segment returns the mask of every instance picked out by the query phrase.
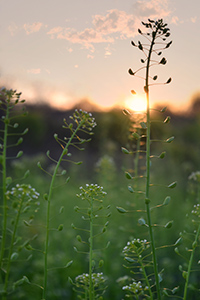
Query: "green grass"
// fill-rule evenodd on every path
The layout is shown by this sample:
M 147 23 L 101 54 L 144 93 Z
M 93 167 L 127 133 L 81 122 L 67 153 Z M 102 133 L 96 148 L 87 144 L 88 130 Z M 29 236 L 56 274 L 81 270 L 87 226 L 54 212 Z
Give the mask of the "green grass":
M 76 299 L 76 294 L 72 291 L 72 287 L 68 281 L 68 276 L 74 278 L 80 274 L 84 273 L 87 268 L 88 261 L 84 260 L 82 256 L 77 254 L 73 248 L 75 244 L 78 248 L 79 244 L 76 239 L 77 232 L 71 227 L 71 223 L 75 223 L 77 227 L 81 227 L 85 224 L 81 219 L 79 214 L 74 212 L 74 206 L 79 205 L 81 201 L 75 196 L 79 191 L 80 184 L 84 185 L 83 181 L 79 182 L 76 178 L 80 171 L 84 173 L 86 166 L 82 165 L 79 169 L 74 170 L 71 183 L 58 189 L 56 195 L 56 199 L 51 210 L 55 212 L 55 219 L 52 214 L 52 226 L 56 228 L 60 223 L 64 224 L 64 229 L 60 232 L 56 232 L 52 235 L 49 253 L 49 259 L 52 264 L 58 267 L 63 266 L 70 260 L 74 261 L 70 268 L 53 270 L 49 274 L 49 287 L 47 295 L 49 299 L 61 298 L 72 299 Z M 108 279 L 108 287 L 106 291 L 104 299 L 121 299 L 125 296 L 120 287 L 116 282 L 119 278 L 127 275 L 127 271 L 123 266 L 124 263 L 122 253 L 123 248 L 131 237 L 139 236 L 145 238 L 143 230 L 138 224 L 137 219 L 144 214 L 129 215 L 125 217 L 116 211 L 116 206 L 123 206 L 126 204 L 131 203 L 135 210 L 141 205 L 133 201 L 132 196 L 127 189 L 127 181 L 122 171 L 117 174 L 114 172 L 110 174 L 111 180 L 110 188 L 107 186 L 106 190 L 108 194 L 105 199 L 111 206 L 110 210 L 112 214 L 109 227 L 105 235 L 105 240 L 110 240 L 110 247 L 103 254 L 105 263 L 103 269 Z M 185 217 L 188 211 L 192 210 L 193 204 L 190 199 L 185 196 L 177 186 L 177 190 L 173 190 L 171 203 L 165 208 L 153 214 L 153 221 L 165 223 L 170 218 L 174 219 L 174 226 L 170 229 L 166 229 L 163 235 L 163 229 L 157 228 L 155 232 L 155 239 L 160 241 L 160 244 L 173 244 L 178 238 L 179 232 L 183 230 L 183 218 L 184 220 L 184 226 L 190 226 L 190 220 Z M 165 269 L 165 285 L 171 288 L 180 284 L 182 277 L 181 273 L 178 269 L 179 264 L 182 264 L 182 258 L 174 254 L 174 248 L 163 248 L 158 255 L 159 264 Z M 24 262 L 20 269 L 16 266 L 17 270 L 13 265 L 13 276 L 20 279 L 24 273 L 32 283 L 40 284 L 43 276 L 43 256 L 41 252 L 34 251 L 32 259 L 28 262 Z M 44 217 L 46 209 L 46 205 L 45 201 L 41 201 L 40 210 L 31 228 L 31 231 L 38 234 L 38 238 L 31 244 L 33 248 L 40 249 L 44 242 L 45 236 L 45 221 Z M 17 296 L 21 299 L 27 299 L 27 293 L 29 293 L 29 299 L 40 299 L 41 293 L 40 289 L 35 286 L 26 283 L 17 288 L 15 294 L 8 299 L 16 299 Z M 31 181 L 33 186 L 37 184 L 41 196 L 45 191 L 48 180 L 45 175 L 36 172 L 26 180 Z M 154 196 L 155 202 L 159 203 L 161 199 L 163 200 L 162 190 L 156 190 Z M 191 281 L 194 285 L 198 284 L 198 272 L 192 275 Z M 63 205 L 65 211 L 59 215 L 59 221 L 56 216 Z M 196 297 L 191 291 L 192 299 L 198 299 L 198 294 Z M 160 175 L 158 169 L 158 173 L 153 174 L 155 177 Z M 27 256 L 27 251 L 24 251 L 22 255 Z M 98 180 L 99 174 L 94 174 Z M 85 177 L 85 183 L 90 181 Z M 159 179 L 165 181 L 165 177 Z M 33 170 L 37 167 L 33 166 Z

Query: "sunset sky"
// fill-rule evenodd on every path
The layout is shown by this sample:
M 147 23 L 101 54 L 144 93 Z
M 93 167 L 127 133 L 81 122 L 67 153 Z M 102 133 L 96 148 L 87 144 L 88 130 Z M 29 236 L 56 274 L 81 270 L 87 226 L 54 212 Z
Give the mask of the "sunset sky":
M 163 18 L 172 32 L 169 41 L 173 40 L 172 46 L 163 53 L 167 60 L 167 65 L 158 67 L 154 70 L 159 77 L 160 82 L 164 82 L 171 76 L 173 80 L 170 85 L 151 87 L 151 103 L 170 104 L 181 110 L 187 106 L 192 96 L 200 91 L 200 64 L 199 60 L 200 46 L 200 0 L 189 1 L 185 0 L 58 0 L 0 0 L 0 34 L 1 38 L 0 49 L 0 86 L 20 90 L 27 101 L 44 101 L 60 108 L 66 108 L 85 98 L 104 107 L 109 107 L 120 104 L 131 97 L 130 89 L 134 89 L 139 95 L 143 94 L 144 82 L 129 75 L 127 71 L 130 67 L 134 70 L 140 67 L 140 60 L 143 56 L 141 51 L 130 45 L 131 40 L 143 42 L 142 37 L 138 35 L 138 26 L 142 29 L 141 21 L 145 21 L 149 18 Z

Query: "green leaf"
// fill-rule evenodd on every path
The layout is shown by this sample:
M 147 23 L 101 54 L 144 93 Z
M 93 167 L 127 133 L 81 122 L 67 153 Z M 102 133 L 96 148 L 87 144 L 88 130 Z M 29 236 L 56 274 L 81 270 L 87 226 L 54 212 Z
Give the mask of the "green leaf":
M 162 275 L 159 273 L 158 275 L 159 283 L 163 281 Z
M 131 174 L 129 172 L 125 172 L 125 175 L 127 179 L 132 179 L 133 178 Z
M 63 229 L 63 224 L 60 224 L 58 227 L 58 231 L 62 231 Z
M 128 262 L 131 263 L 135 263 L 135 260 L 129 257 L 125 257 L 124 259 Z
M 145 204 L 149 204 L 150 203 L 150 199 L 148 198 L 145 199 Z
M 28 222 L 25 220 L 23 221 L 25 225 L 29 227 L 30 226 L 29 222 Z
M 22 135 L 24 135 L 28 133 L 29 129 L 27 128 L 23 131 Z
M 119 211 L 117 212 L 123 213 L 127 213 L 127 209 L 126 211 L 125 209 L 121 207 L 117 207 L 115 208 Z
M 183 271 L 182 274 L 183 278 L 186 279 L 187 277 L 188 272 L 187 271 Z
M 13 252 L 11 256 L 11 260 L 13 261 L 17 259 L 18 257 L 18 253 L 17 252 Z
M 38 161 L 37 165 L 41 170 L 42 168 L 40 161 L 39 163 Z
M 163 122 L 164 123 L 168 123 L 171 119 L 170 115 L 169 117 L 168 115 Z
M 172 294 L 176 294 L 179 289 L 179 286 L 174 288 L 173 287 Z
M 172 43 L 172 41 L 170 41 L 166 46 L 165 48 L 169 48 Z
M 165 65 L 167 62 L 167 60 L 163 57 L 160 62 L 160 64 L 161 64 Z
M 166 290 L 163 290 L 163 295 L 168 296 L 169 296 L 169 295 Z
M 166 84 L 169 84 L 172 80 L 171 76 L 167 81 Z
M 132 135 L 136 140 L 140 139 L 140 135 L 136 132 L 135 132 L 133 133 L 132 134 Z
M 130 113 L 127 109 L 123 109 L 123 113 L 126 115 L 130 115 Z
M 104 260 L 100 260 L 99 263 L 99 267 L 101 268 L 104 264 Z
M 21 137 L 20 137 L 17 142 L 17 145 L 19 145 L 23 142 L 23 138 Z
M 165 157 L 166 153 L 165 151 L 161 153 L 159 157 L 159 158 L 163 159 Z
M 169 196 L 167 196 L 164 201 L 163 204 L 164 206 L 168 205 L 171 199 L 171 197 Z
M 24 179 L 26 179 L 29 175 L 30 174 L 30 170 L 27 170 L 24 175 Z
M 164 113 L 166 111 L 167 107 L 163 107 L 165 108 L 161 109 L 161 112 Z
M 73 262 L 73 260 L 69 261 L 65 266 L 65 268 L 67 268 L 71 266 Z
M 157 80 L 158 76 L 156 74 L 153 78 L 153 80 Z
M 140 41 L 138 41 L 138 48 L 142 51 L 143 51 L 143 47 Z
M 136 46 L 136 45 L 132 40 L 131 42 L 132 46 Z
M 138 221 L 138 223 L 142 226 L 146 225 L 146 221 L 142 218 L 141 217 Z
M 144 122 L 140 122 L 141 127 L 144 129 L 148 128 L 147 127 L 146 123 Z
M 183 238 L 181 237 L 179 238 L 178 238 L 174 245 L 177 246 L 181 244 L 183 240 Z
M 123 147 L 121 149 L 124 154 L 130 154 L 129 150 Z
M 82 242 L 82 239 L 80 235 L 77 235 L 76 238 L 79 242 Z
M 168 143 L 170 143 L 174 140 L 174 136 L 173 136 L 169 138 L 164 142 Z
M 43 196 L 44 200 L 46 200 L 47 202 L 48 198 L 48 194 L 46 192 Z
M 134 193 L 134 191 L 132 187 L 132 186 L 129 185 L 128 188 L 129 192 Z
M 131 67 L 128 71 L 128 72 L 130 75 L 134 75 L 136 74 L 132 71 Z
M 16 158 L 20 158 L 23 154 L 23 151 L 19 151 L 17 154 Z
M 173 219 L 172 221 L 167 222 L 165 226 L 164 227 L 168 229 L 172 227 L 173 223 Z
M 173 182 L 167 186 L 169 187 L 167 188 L 171 188 L 171 189 L 176 187 L 177 183 L 176 181 L 174 182 Z
M 192 248 L 195 249 L 197 246 L 197 241 L 194 241 L 192 244 Z
M 59 212 L 59 214 L 63 213 L 64 209 L 64 206 L 61 206 Z
M 177 246 L 174 250 L 176 254 L 180 255 L 178 247 Z
M 12 182 L 12 178 L 10 177 L 6 177 L 6 184 L 7 186 L 11 184 Z

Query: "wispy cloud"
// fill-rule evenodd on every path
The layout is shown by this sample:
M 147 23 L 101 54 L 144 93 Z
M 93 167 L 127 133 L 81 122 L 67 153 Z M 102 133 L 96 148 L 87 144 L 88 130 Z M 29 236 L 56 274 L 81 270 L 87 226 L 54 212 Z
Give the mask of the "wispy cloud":
M 41 73 L 41 69 L 39 68 L 35 69 L 28 69 L 27 72 L 29 74 L 36 74 L 34 75 L 39 74 Z
M 132 37 L 137 34 L 137 29 L 142 17 L 143 18 L 164 18 L 170 14 L 170 11 L 168 7 L 168 0 L 138 0 L 133 6 L 132 14 L 129 14 L 124 11 L 122 11 L 115 9 L 110 10 L 104 15 L 97 15 L 93 16 L 92 22 L 92 26 L 81 31 L 79 31 L 74 28 L 66 27 L 68 28 L 56 27 L 53 28 L 47 33 L 51 38 L 64 39 L 74 44 L 79 44 L 83 47 L 93 52 L 95 48 L 95 44 L 100 43 L 105 43 L 110 44 L 114 43 L 118 39 L 124 39 Z M 109 55 L 111 54 L 109 51 Z
M 31 34 L 32 33 L 38 32 L 41 28 L 43 25 L 41 22 L 35 22 L 31 24 L 28 23 L 23 25 L 23 27 L 27 35 Z
M 14 36 L 19 29 L 17 25 L 15 23 L 11 23 L 13 24 L 9 25 L 8 30 L 10 32 L 11 36 Z

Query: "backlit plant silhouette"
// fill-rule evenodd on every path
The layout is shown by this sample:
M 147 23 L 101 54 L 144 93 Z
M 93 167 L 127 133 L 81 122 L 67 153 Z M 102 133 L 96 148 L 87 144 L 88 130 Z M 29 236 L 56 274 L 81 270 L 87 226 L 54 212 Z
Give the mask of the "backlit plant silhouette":
M 140 123 L 141 129 L 145 130 L 145 134 L 140 135 L 137 132 L 133 133 L 133 137 L 137 139 L 146 139 L 146 147 L 145 151 L 146 155 L 146 175 L 138 177 L 146 180 L 144 191 L 135 191 L 131 184 L 128 188 L 131 193 L 139 193 L 143 195 L 145 206 L 146 220 L 142 216 L 138 221 L 140 225 L 148 228 L 149 234 L 149 243 L 145 240 L 135 239 L 129 242 L 124 250 L 126 260 L 130 262 L 135 262 L 135 257 L 133 260 L 129 253 L 137 257 L 136 274 L 142 273 L 142 277 L 146 283 L 144 286 L 139 280 L 139 283 L 134 280 L 132 284 L 124 290 L 130 290 L 137 300 L 140 294 L 143 297 L 153 299 L 155 293 L 157 300 L 161 300 L 161 290 L 160 283 L 162 279 L 157 260 L 155 240 L 151 214 L 152 210 L 156 206 L 150 194 L 150 187 L 155 185 L 151 183 L 151 173 L 150 169 L 151 165 L 151 160 L 155 157 L 164 158 L 166 152 L 163 152 L 159 155 L 152 155 L 150 147 L 153 140 L 151 140 L 151 122 L 152 122 L 150 114 L 150 86 L 154 85 L 158 77 L 157 75 L 151 75 L 150 72 L 151 68 L 156 65 L 164 65 L 168 62 L 165 57 L 161 57 L 162 51 L 170 47 L 173 41 L 167 42 L 167 39 L 170 35 L 170 30 L 161 18 L 157 21 L 151 20 L 149 19 L 147 23 L 141 22 L 145 29 L 144 33 L 139 28 L 138 31 L 140 35 L 147 40 L 147 43 L 138 41 L 138 44 L 131 42 L 132 45 L 140 50 L 144 56 L 141 60 L 141 62 L 144 66 L 134 72 L 131 68 L 128 72 L 132 76 L 138 76 L 139 71 L 145 71 L 145 76 L 139 76 L 139 77 L 144 79 L 144 89 L 146 96 L 147 105 L 146 116 L 146 120 Z M 130 173 L 126 171 L 126 177 L 130 180 L 135 180 L 135 177 Z M 135 154 L 126 148 L 122 148 L 123 153 L 128 154 Z M 128 212 L 124 208 L 118 207 L 118 211 L 122 213 Z M 176 181 L 168 185 L 169 188 L 174 188 L 176 185 Z M 170 137 L 164 141 L 168 143 L 173 141 L 174 137 Z M 165 228 L 169 228 L 173 225 L 171 221 L 165 225 Z M 169 201 L 170 197 L 167 197 L 162 205 L 166 205 Z M 142 252 L 147 249 L 150 252 L 143 257 Z M 164 84 L 168 84 L 172 81 L 170 77 Z M 169 117 L 163 122 L 168 124 Z M 161 112 L 161 113 L 165 111 L 165 107 Z M 132 94 L 136 93 L 133 89 Z M 153 267 L 153 273 L 151 269 L 150 267 Z M 146 269 L 151 270 L 147 272 Z
M 103 260 L 99 259 L 98 265 L 97 262 L 97 258 L 102 249 L 96 249 L 95 244 L 96 240 L 104 233 L 106 232 L 109 221 L 104 219 L 108 219 L 110 216 L 110 212 L 106 213 L 110 206 L 105 207 L 103 204 L 103 199 L 107 193 L 103 191 L 103 187 L 96 184 L 86 184 L 86 187 L 80 187 L 80 194 L 76 195 L 88 204 L 84 207 L 75 206 L 75 211 L 82 214 L 82 217 L 85 222 L 84 228 L 76 228 L 74 224 L 71 224 L 73 228 L 82 232 L 82 233 L 87 236 L 83 239 L 80 235 L 77 235 L 77 239 L 79 242 L 87 247 L 84 251 L 77 250 L 75 246 L 76 253 L 77 252 L 87 255 L 89 263 L 88 269 L 88 273 L 81 274 L 76 277 L 74 282 L 70 279 L 71 283 L 75 286 L 75 291 L 80 294 L 78 297 L 85 300 L 103 299 L 102 296 L 106 289 L 105 284 L 105 278 L 102 272 L 95 272 L 95 270 L 101 268 L 103 265 Z M 106 247 L 110 244 L 108 243 Z
M 49 246 L 49 242 L 51 227 L 50 229 L 51 209 L 51 205 L 53 190 L 55 187 L 55 181 L 57 176 L 64 175 L 66 174 L 66 170 L 63 170 L 59 175 L 59 168 L 62 162 L 69 162 L 70 160 L 71 154 L 68 149 L 75 147 L 76 149 L 83 150 L 81 147 L 83 143 L 90 141 L 90 139 L 81 138 L 80 135 L 82 133 L 86 134 L 91 135 L 93 134 L 92 130 L 96 125 L 95 119 L 93 118 L 92 114 L 87 112 L 80 109 L 81 110 L 76 110 L 70 118 L 72 122 L 68 123 L 65 118 L 63 128 L 69 131 L 69 137 L 64 137 L 63 139 L 59 138 L 57 134 L 54 135 L 55 140 L 61 147 L 62 151 L 58 160 L 53 159 L 50 155 L 49 151 L 46 153 L 50 160 L 54 162 L 55 166 L 52 174 L 45 171 L 42 167 L 39 161 L 38 167 L 47 173 L 51 176 L 51 180 L 48 193 L 43 196 L 47 201 L 46 231 L 45 247 L 44 254 L 44 272 L 43 295 L 43 300 L 47 298 L 47 283 L 49 267 L 48 262 Z M 63 225 L 61 223 L 57 230 L 60 231 L 63 229 Z M 81 162 L 72 162 L 76 164 L 81 164 Z M 67 183 L 69 180 L 69 176 L 66 181 Z M 70 265 L 70 261 L 69 263 L 68 267 Z
M 22 279 L 15 276 L 12 271 L 12 264 L 13 262 L 17 263 L 20 258 L 20 252 L 24 249 L 32 250 L 30 243 L 34 236 L 26 240 L 25 237 L 20 235 L 19 227 L 23 226 L 28 228 L 31 224 L 38 209 L 39 201 L 38 202 L 39 193 L 30 185 L 17 183 L 14 181 L 25 179 L 29 173 L 28 169 L 22 178 L 12 179 L 8 174 L 8 159 L 12 160 L 20 158 L 23 154 L 22 150 L 18 151 L 14 157 L 8 157 L 8 149 L 15 147 L 17 148 L 23 141 L 22 136 L 28 132 L 28 128 L 22 132 L 18 132 L 19 124 L 15 120 L 21 115 L 27 115 L 23 107 L 21 110 L 21 105 L 25 100 L 20 100 L 21 93 L 19 93 L 15 90 L 6 90 L 4 87 L 1 91 L 1 97 L 0 106 L 2 115 L 0 121 L 1 125 L 0 132 L 0 153 L 1 175 L 1 197 L 2 201 L 1 206 L 1 249 L 0 254 L 1 286 L 0 294 L 2 295 L 2 299 L 6 299 L 14 290 L 18 283 L 28 282 L 28 278 L 24 275 Z M 30 260 L 31 255 L 24 260 Z

